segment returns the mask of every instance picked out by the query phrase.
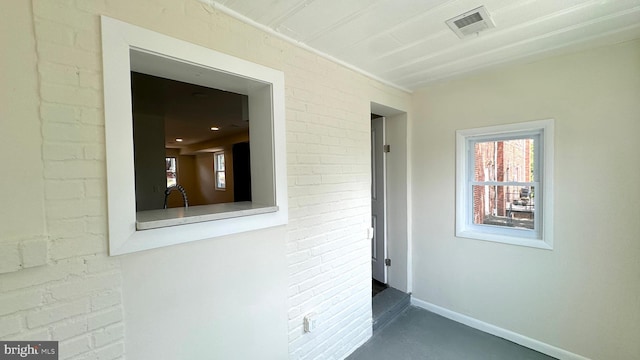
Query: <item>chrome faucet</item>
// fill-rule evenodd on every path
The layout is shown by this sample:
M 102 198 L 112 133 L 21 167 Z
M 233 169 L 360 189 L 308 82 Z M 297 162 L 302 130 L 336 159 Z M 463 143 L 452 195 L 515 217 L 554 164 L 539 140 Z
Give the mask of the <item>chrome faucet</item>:
M 168 197 L 172 191 L 177 189 L 177 190 L 181 192 L 183 198 L 184 206 L 186 209 L 188 206 L 188 202 L 186 192 L 182 186 L 180 185 L 169 186 L 165 191 L 164 204 L 164 209 L 167 209 L 167 201 Z

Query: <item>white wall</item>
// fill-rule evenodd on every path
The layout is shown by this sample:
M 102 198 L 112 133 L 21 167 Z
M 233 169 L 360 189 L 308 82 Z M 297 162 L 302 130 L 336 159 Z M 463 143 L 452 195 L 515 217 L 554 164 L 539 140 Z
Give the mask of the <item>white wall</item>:
M 233 155 L 232 146 L 227 146 L 224 148 L 226 189 L 222 190 L 215 190 L 216 182 L 214 167 L 214 153 L 204 153 L 196 155 L 196 171 L 198 183 L 198 195 L 202 204 L 234 202 L 234 190 Z
M 38 91 L 35 45 L 30 5 L 26 2 L 16 2 L 15 6 L 3 10 L 0 22 L 0 45 L 3 49 L 10 49 L 12 56 L 6 56 L 7 50 L 3 50 L 0 82 L 4 85 L 0 89 L 0 132 L 3 136 L 0 146 L 0 184 L 2 189 L 0 213 L 0 274 L 45 263 L 47 259 L 44 209 L 45 205 L 42 154 L 41 125 L 39 120 Z M 41 254 L 35 259 L 30 257 L 24 247 L 29 245 Z M 13 35 L 17 32 L 24 35 L 24 39 Z M 51 153 L 48 158 L 55 157 Z
M 16 119 L 8 131 L 24 141 L 26 164 L 10 160 L 8 173 L 33 172 L 33 180 L 8 182 L 27 197 L 16 208 L 16 239 L 43 233 L 46 221 L 49 265 L 0 274 L 0 339 L 48 339 L 60 341 L 61 359 L 129 358 L 137 360 L 166 358 L 283 359 L 341 358 L 371 336 L 370 257 L 366 230 L 369 226 L 369 123 L 371 101 L 408 112 L 410 95 L 363 76 L 234 19 L 195 0 L 146 0 L 62 1 L 33 0 L 31 9 L 28 2 L 12 2 L 6 24 L 13 39 L 2 48 L 27 49 L 27 55 L 4 51 L 18 71 L 8 79 L 26 79 L 15 88 L 26 94 L 25 103 L 9 102 Z M 288 226 L 115 257 L 107 257 L 106 179 L 100 23 L 98 15 L 102 14 L 283 71 L 285 75 L 290 218 Z M 309 335 L 302 332 L 303 316 L 311 311 L 318 314 L 318 329 Z
M 125 255 L 123 261 L 124 282 L 123 287 L 127 336 L 127 359 L 187 359 L 210 358 L 256 359 L 287 359 L 287 266 L 284 260 L 286 232 L 284 226 L 263 231 L 198 243 L 193 243 L 148 251 L 144 254 Z
M 640 163 L 637 158 L 638 136 L 640 132 L 640 42 L 634 41 L 523 65 L 513 66 L 429 87 L 414 94 L 415 117 L 409 122 L 412 145 L 413 233 L 413 295 L 418 299 L 520 334 L 573 353 L 594 359 L 640 359 L 640 231 L 636 225 L 640 216 Z M 555 238 L 553 251 L 459 238 L 455 238 L 455 130 L 555 117 Z

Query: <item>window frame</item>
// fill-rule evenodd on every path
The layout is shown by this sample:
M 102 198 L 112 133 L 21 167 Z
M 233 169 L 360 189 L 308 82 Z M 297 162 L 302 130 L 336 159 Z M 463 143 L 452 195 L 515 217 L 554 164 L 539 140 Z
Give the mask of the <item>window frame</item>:
M 553 169 L 554 119 L 548 119 L 511 124 L 461 130 L 456 131 L 456 236 L 466 238 L 552 250 L 553 248 Z M 496 141 L 502 141 L 529 137 L 535 137 L 534 168 L 534 177 L 531 182 L 536 184 L 535 189 L 536 198 L 534 218 L 534 230 L 517 229 L 497 226 L 473 224 L 473 186 L 479 182 L 474 179 L 474 145 L 479 142 Z M 512 183 L 527 183 L 522 181 L 518 182 L 506 181 L 497 186 L 507 186 Z
M 175 185 L 179 183 L 178 180 L 178 158 L 175 156 L 165 156 L 165 161 L 169 159 L 175 159 L 173 160 L 174 166 L 174 179 Z M 170 186 L 168 180 L 167 181 L 167 188 Z M 169 170 L 166 170 L 167 174 L 169 173 Z
M 276 70 L 101 15 L 104 96 L 109 244 L 109 252 L 111 256 L 284 225 L 288 223 L 288 197 L 287 193 L 284 72 Z M 132 70 L 242 94 L 249 96 L 249 113 L 252 118 L 250 129 L 251 147 L 251 165 L 252 181 L 252 202 L 191 206 L 187 209 L 181 208 L 136 212 L 133 142 L 124 139 L 133 139 L 130 75 Z M 169 74 L 163 71 L 170 63 Z M 146 67 L 147 71 L 140 71 L 140 67 Z
M 215 190 L 222 191 L 226 191 L 226 155 L 224 151 L 213 152 L 214 160 L 214 182 Z M 224 173 L 225 175 L 225 182 L 224 186 L 220 186 L 218 180 L 218 173 Z M 221 171 L 219 168 L 219 157 L 222 156 L 223 160 L 223 168 Z

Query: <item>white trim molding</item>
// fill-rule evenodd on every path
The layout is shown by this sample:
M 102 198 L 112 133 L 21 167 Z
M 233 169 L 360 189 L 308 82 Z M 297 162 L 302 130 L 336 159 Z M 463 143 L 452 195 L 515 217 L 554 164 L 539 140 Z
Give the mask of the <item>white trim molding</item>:
M 455 235 L 459 237 L 524 246 L 549 250 L 553 250 L 553 222 L 554 194 L 553 190 L 554 152 L 554 119 L 548 119 L 456 131 L 456 222 Z M 536 200 L 534 226 L 534 230 L 479 224 L 474 224 L 473 213 L 473 198 L 472 187 L 474 175 L 473 143 L 477 141 L 500 141 L 521 138 L 530 138 L 535 139 L 535 160 L 534 169 L 535 175 L 531 182 L 500 182 L 495 184 L 499 185 L 504 184 L 511 185 L 525 183 L 535 186 Z
M 510 341 L 523 346 L 545 354 L 563 360 L 591 360 L 585 357 L 554 346 L 509 330 L 490 324 L 474 318 L 439 306 L 413 297 L 411 297 L 411 304 L 429 311 L 449 319 L 487 333 Z
M 288 221 L 286 158 L 284 72 L 273 69 L 107 17 L 101 16 L 102 34 L 108 205 L 109 245 L 110 256 L 283 225 Z M 250 131 L 251 144 L 252 202 L 249 207 L 263 210 L 246 212 L 247 206 L 226 211 L 222 214 L 201 217 L 202 222 L 185 221 L 180 214 L 171 225 L 179 225 L 142 230 L 136 227 L 137 219 L 136 207 L 130 75 L 131 70 L 246 95 L 250 97 L 249 112 L 252 116 Z M 191 220 L 198 220 L 199 213 Z M 194 211 L 185 209 L 184 213 Z

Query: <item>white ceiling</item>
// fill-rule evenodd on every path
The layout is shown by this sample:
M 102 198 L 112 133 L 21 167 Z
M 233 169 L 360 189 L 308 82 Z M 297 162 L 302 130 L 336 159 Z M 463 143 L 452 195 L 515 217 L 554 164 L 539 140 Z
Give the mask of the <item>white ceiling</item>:
M 371 0 L 200 0 L 251 23 L 258 24 L 305 46 L 376 78 L 404 89 L 413 90 L 433 82 L 506 63 L 529 60 L 606 44 L 620 42 L 640 37 L 640 0 Z M 460 39 L 446 26 L 444 21 L 482 5 L 486 7 L 497 27 L 468 38 Z
M 165 147 L 187 149 L 191 147 L 191 151 L 208 152 L 213 151 L 203 146 L 240 134 L 248 134 L 249 124 L 243 117 L 244 100 L 247 96 L 234 93 L 197 85 L 136 72 L 132 72 L 131 80 L 134 121 L 141 115 L 151 115 L 153 119 L 164 122 L 165 138 Z M 177 142 L 175 138 L 182 138 L 183 142 Z M 218 130 L 210 130 L 215 126 Z

